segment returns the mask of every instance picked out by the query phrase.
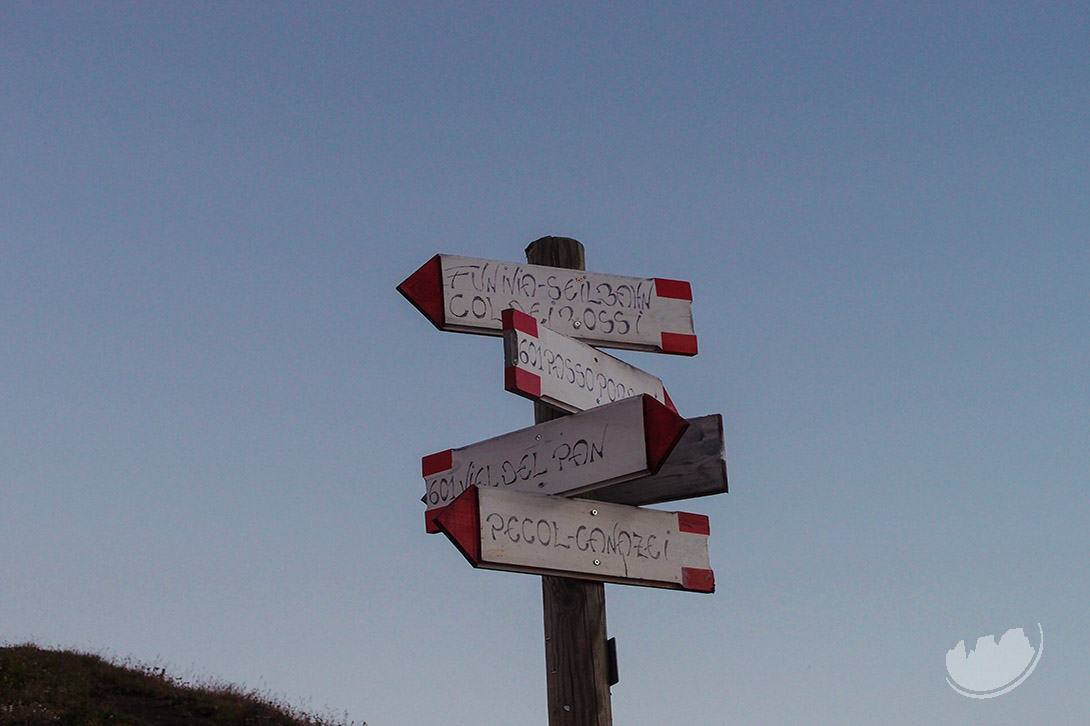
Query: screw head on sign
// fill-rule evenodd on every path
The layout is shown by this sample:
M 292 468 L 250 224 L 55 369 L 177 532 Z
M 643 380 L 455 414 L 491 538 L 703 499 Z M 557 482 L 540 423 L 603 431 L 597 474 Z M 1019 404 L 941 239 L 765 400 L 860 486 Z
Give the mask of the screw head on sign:
M 597 516 L 598 512 L 598 510 L 596 509 L 592 509 L 589 513 L 593 516 Z
M 600 560 L 598 559 L 594 559 L 592 563 L 596 566 L 600 565 Z
M 579 328 L 580 326 L 580 322 L 578 321 L 573 322 L 573 328 Z

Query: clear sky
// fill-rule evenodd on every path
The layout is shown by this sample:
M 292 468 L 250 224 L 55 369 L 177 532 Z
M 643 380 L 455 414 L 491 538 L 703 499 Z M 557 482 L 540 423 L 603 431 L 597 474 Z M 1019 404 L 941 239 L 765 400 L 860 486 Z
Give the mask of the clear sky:
M 607 585 L 609 634 L 618 638 L 621 677 L 611 700 L 617 725 L 1077 723 L 1089 713 L 1090 485 L 1090 7 L 1085 3 L 479 3 L 5 3 L 0 6 L 0 639 L 101 651 L 272 691 L 289 701 L 380 725 L 544 724 L 546 709 L 539 577 L 473 570 L 442 536 L 423 533 L 419 457 L 530 425 L 532 405 L 503 390 L 500 339 L 437 332 L 394 288 L 435 252 L 518 262 L 527 243 L 546 234 L 584 242 L 590 271 L 691 281 L 700 354 L 693 359 L 633 352 L 617 355 L 662 378 L 684 416 L 723 413 L 731 493 L 675 506 L 710 516 L 715 595 Z M 957 643 L 1040 622 L 1050 644 L 1033 676 L 995 700 L 964 699 L 946 684 L 945 653 Z

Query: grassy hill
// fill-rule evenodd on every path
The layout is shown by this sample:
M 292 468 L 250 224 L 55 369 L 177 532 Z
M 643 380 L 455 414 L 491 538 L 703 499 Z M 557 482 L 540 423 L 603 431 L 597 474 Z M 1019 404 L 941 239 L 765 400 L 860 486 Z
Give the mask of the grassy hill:
M 286 705 L 234 686 L 219 684 L 191 684 L 178 681 L 159 668 L 119 665 L 95 655 L 66 651 L 45 650 L 32 645 L 0 647 L 0 726 L 36 726 L 43 724 L 161 726 L 354 726 L 345 721 L 308 715 Z

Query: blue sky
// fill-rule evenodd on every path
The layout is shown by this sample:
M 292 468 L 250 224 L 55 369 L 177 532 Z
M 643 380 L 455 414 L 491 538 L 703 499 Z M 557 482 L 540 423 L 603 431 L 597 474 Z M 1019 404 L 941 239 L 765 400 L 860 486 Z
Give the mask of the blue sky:
M 0 640 L 96 650 L 252 686 L 372 724 L 542 723 L 546 713 L 539 577 L 472 570 L 445 539 L 422 532 L 420 456 L 529 425 L 531 404 L 503 390 L 500 340 L 437 332 L 393 288 L 436 252 L 517 262 L 528 242 L 547 234 L 580 238 L 591 271 L 691 281 L 700 355 L 617 354 L 663 379 L 683 415 L 724 414 L 731 493 L 675 507 L 710 515 L 714 596 L 607 585 L 609 634 L 618 638 L 621 678 L 612 699 L 616 724 L 1069 723 L 1088 712 L 1089 630 L 1090 331 L 1085 280 L 1090 269 L 1090 11 L 1084 3 L 413 3 L 192 3 L 5 3 L 0 16 Z M 945 684 L 945 654 L 956 642 L 1042 623 L 1050 649 L 1021 687 L 995 700 L 966 700 Z

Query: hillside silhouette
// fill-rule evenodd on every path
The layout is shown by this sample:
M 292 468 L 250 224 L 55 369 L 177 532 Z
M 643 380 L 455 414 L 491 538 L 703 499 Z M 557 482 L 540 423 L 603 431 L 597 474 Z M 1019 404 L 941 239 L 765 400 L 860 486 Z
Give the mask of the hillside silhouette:
M 140 665 L 117 664 L 97 655 L 69 651 L 49 650 L 28 644 L 0 647 L 0 726 L 37 726 L 41 724 L 162 726 L 367 726 L 330 717 L 308 715 L 275 700 L 231 685 L 183 682 L 168 675 L 164 669 Z

